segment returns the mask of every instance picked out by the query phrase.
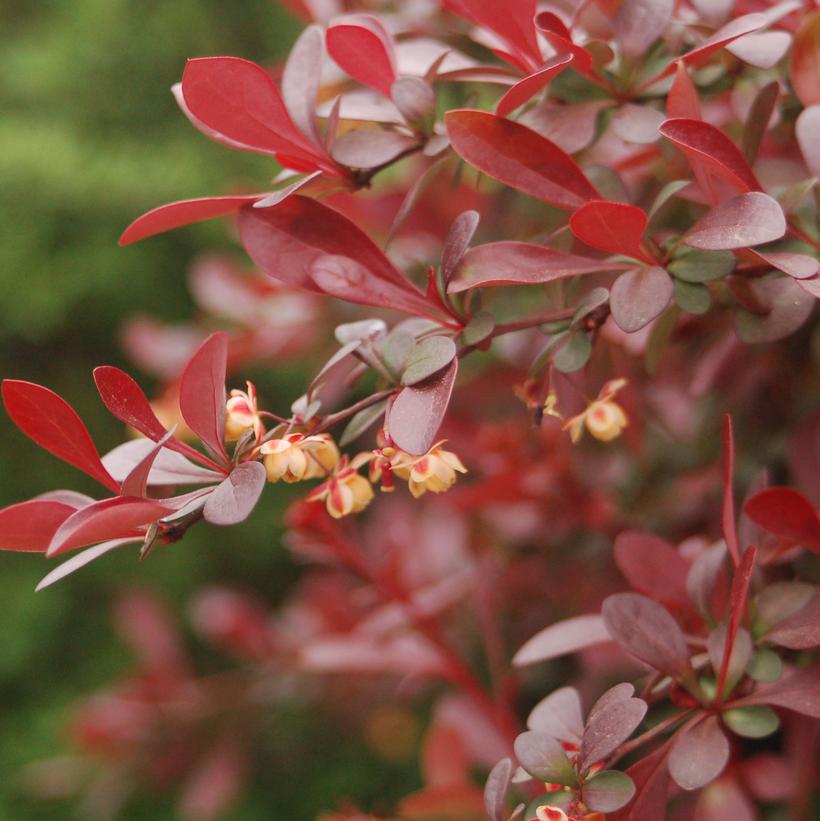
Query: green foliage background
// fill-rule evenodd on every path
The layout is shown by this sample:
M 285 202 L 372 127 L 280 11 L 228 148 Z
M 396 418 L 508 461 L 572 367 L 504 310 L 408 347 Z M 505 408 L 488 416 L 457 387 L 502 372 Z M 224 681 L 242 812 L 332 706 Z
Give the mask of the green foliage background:
M 0 375 L 44 383 L 66 397 L 79 410 L 103 452 L 122 440 L 122 428 L 104 412 L 93 387 L 91 368 L 100 363 L 127 365 L 117 344 L 118 326 L 130 313 L 148 312 L 170 320 L 187 318 L 191 309 L 185 285 L 186 266 L 197 253 L 231 246 L 228 232 L 218 223 L 196 226 L 121 250 L 116 239 L 131 219 L 159 203 L 242 187 L 258 191 L 276 171 L 266 159 L 227 150 L 197 133 L 179 112 L 168 88 L 179 79 L 186 57 L 229 53 L 264 62 L 284 54 L 300 27 L 270 0 L 72 0 L 3 0 L 0 11 Z M 201 526 L 177 546 L 140 564 L 127 555 L 109 557 L 37 596 L 33 587 L 49 568 L 38 556 L 7 554 L 0 557 L 0 595 L 6 620 L 0 635 L 0 821 L 75 817 L 71 803 L 34 802 L 20 785 L 22 765 L 71 749 L 64 730 L 73 702 L 125 673 L 131 660 L 111 629 L 108 616 L 112 596 L 120 586 L 141 584 L 164 593 L 182 622 L 188 597 L 200 586 L 218 581 L 256 589 L 270 602 L 280 596 L 295 573 L 279 542 L 280 511 L 275 500 L 264 506 L 249 524 L 228 533 Z M 307 721 L 307 708 L 296 706 L 286 715 L 272 716 L 271 742 L 248 797 L 230 816 L 240 821 L 311 818 L 343 795 L 367 798 L 402 794 L 413 787 L 399 769 L 375 768 L 355 742 L 332 744 L 333 725 Z M 96 493 L 93 483 L 25 440 L 2 413 L 0 417 L 0 507 L 59 486 Z M 124 814 L 129 820 L 174 818 L 171 795 L 142 795 Z M 265 378 L 267 392 L 295 377 L 276 370 Z M 206 670 L 227 663 L 201 652 L 199 660 Z

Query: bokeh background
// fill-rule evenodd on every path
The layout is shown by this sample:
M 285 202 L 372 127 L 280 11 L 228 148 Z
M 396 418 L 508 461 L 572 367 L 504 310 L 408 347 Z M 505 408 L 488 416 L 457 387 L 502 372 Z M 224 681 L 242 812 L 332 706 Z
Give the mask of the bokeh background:
M 205 250 L 236 250 L 227 228 L 218 221 L 168 234 L 122 250 L 116 238 L 132 218 L 159 203 L 241 187 L 259 191 L 276 170 L 265 159 L 223 148 L 194 131 L 178 110 L 168 89 L 180 77 L 186 57 L 229 54 L 264 62 L 284 55 L 301 27 L 271 0 L 71 0 L 2 0 L 0 10 L 0 375 L 45 383 L 69 400 L 84 418 L 102 453 L 122 441 L 122 428 L 103 409 L 90 378 L 93 366 L 106 363 L 127 367 L 150 392 L 153 383 L 125 359 L 117 337 L 122 321 L 138 312 L 172 321 L 190 318 L 192 308 L 184 277 L 193 257 Z M 267 502 L 250 523 L 226 533 L 207 526 L 195 528 L 174 550 L 158 552 L 147 563 L 115 554 L 36 596 L 33 588 L 49 567 L 36 555 L 3 554 L 0 564 L 0 596 L 5 621 L 0 632 L 0 821 L 74 818 L 72 803 L 34 800 L 25 787 L 25 765 L 72 749 L 67 726 L 75 702 L 126 672 L 131 660 L 108 619 L 112 600 L 124 585 L 141 585 L 160 592 L 184 626 L 186 604 L 193 590 L 215 580 L 257 591 L 274 603 L 297 572 L 280 544 L 279 521 L 286 494 L 266 494 Z M 414 787 L 406 764 L 375 766 L 366 749 L 353 739 L 340 744 L 332 723 L 297 704 L 270 718 L 273 728 L 250 791 L 230 816 L 241 821 L 311 818 L 346 794 L 361 800 L 402 795 Z M 0 413 L 0 507 L 59 486 L 94 493 L 93 482 L 34 446 Z M 292 395 L 301 378 L 290 363 L 252 374 L 267 396 Z M 173 797 L 158 791 L 128 804 L 128 819 L 173 819 Z M 217 670 L 228 662 L 209 654 L 189 636 L 200 670 Z

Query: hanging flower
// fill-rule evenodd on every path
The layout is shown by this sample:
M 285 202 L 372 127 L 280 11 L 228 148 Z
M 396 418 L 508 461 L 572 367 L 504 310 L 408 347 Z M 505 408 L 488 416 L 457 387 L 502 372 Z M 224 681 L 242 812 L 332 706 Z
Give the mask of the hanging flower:
M 467 473 L 466 469 L 457 455 L 441 447 L 446 440 L 442 440 L 431 447 L 429 451 L 419 457 L 397 450 L 390 460 L 392 471 L 400 478 L 408 481 L 410 491 L 414 497 L 418 498 L 428 491 L 439 493 L 448 490 L 456 481 L 456 472 Z
M 225 440 L 229 442 L 237 441 L 250 429 L 254 430 L 257 441 L 264 433 L 264 428 L 258 412 L 256 390 L 254 385 L 249 380 L 247 384 L 247 392 L 235 389 L 231 390 L 229 399 L 227 399 L 224 432 Z
M 272 439 L 262 444 L 258 451 L 263 455 L 263 462 L 270 482 L 284 481 L 289 483 L 326 476 L 334 470 L 339 462 L 340 453 L 330 434 L 318 434 L 306 436 L 300 433 L 293 433 L 282 438 Z
M 590 403 L 584 411 L 568 420 L 564 425 L 564 429 L 569 430 L 571 439 L 573 443 L 580 440 L 585 425 L 591 435 L 600 441 L 608 442 L 618 437 L 629 422 L 622 408 L 613 399 L 617 392 L 625 386 L 626 380 L 621 378 L 605 383 L 596 399 Z
M 369 481 L 357 472 L 359 467 L 369 460 L 371 454 L 360 454 L 351 462 L 346 455 L 342 456 L 329 478 L 308 495 L 307 501 L 324 501 L 328 512 L 334 518 L 341 518 L 352 513 L 357 513 L 364 509 L 372 500 L 375 494 Z

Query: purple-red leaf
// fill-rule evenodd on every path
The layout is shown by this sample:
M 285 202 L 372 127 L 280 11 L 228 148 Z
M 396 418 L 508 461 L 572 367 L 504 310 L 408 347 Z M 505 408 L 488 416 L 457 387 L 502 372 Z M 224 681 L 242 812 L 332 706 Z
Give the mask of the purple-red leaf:
M 667 766 L 670 744 L 667 742 L 628 768 L 626 772 L 636 786 L 636 793 L 632 802 L 622 810 L 607 815 L 607 821 L 665 821 L 669 780 Z
M 684 635 L 674 618 L 660 605 L 646 597 L 635 593 L 620 593 L 609 596 L 603 603 L 602 614 L 607 632 L 630 653 L 652 667 L 676 679 L 686 676 L 691 670 L 687 645 Z
M 391 36 L 380 21 L 375 17 L 363 14 L 353 14 L 338 18 L 331 23 L 326 32 L 326 43 L 328 52 L 335 62 L 351 77 L 364 85 L 371 87 L 390 97 L 391 86 L 397 77 L 396 58 Z
M 390 436 L 397 446 L 410 454 L 419 455 L 426 453 L 435 442 L 436 435 L 446 412 L 455 382 L 458 366 L 458 359 L 453 359 L 447 368 L 440 374 L 423 384 L 403 388 L 389 409 L 386 422 L 386 426 Z
M 644 55 L 655 41 L 662 36 L 671 20 L 675 5 L 675 0 L 625 0 L 620 6 L 614 20 L 615 36 L 624 54 L 632 58 Z
M 534 73 L 529 75 L 512 86 L 502 97 L 496 107 L 496 115 L 504 117 L 528 101 L 536 94 L 547 86 L 552 79 L 563 71 L 573 60 L 573 54 L 555 56 L 543 67 Z
M 244 208 L 239 217 L 240 237 L 249 255 L 267 274 L 293 287 L 335 295 L 350 302 L 388 307 L 407 313 L 425 316 L 437 316 L 438 312 L 396 268 L 370 238 L 341 213 L 312 199 L 296 195 L 270 209 Z
M 560 742 L 548 734 L 530 730 L 523 733 L 516 738 L 514 745 L 516 757 L 523 768 L 537 780 L 564 785 L 575 785 L 577 781 L 576 773 L 566 754 Z
M 570 227 L 575 236 L 590 246 L 610 253 L 630 256 L 653 265 L 655 260 L 642 249 L 643 235 L 649 220 L 646 213 L 638 207 L 623 203 L 601 200 L 595 200 L 587 203 L 574 212 L 570 219 Z
M 458 215 L 451 225 L 444 243 L 441 255 L 441 274 L 445 283 L 449 283 L 468 248 L 478 226 L 480 217 L 477 211 L 469 210 Z
M 599 272 L 624 269 L 625 265 L 621 262 L 611 262 L 578 256 L 531 243 L 511 241 L 501 241 L 477 246 L 466 251 L 449 281 L 448 293 L 458 293 L 472 288 L 516 284 L 541 284 L 568 277 Z
M 142 458 L 127 474 L 122 481 L 120 495 L 126 496 L 145 497 L 148 485 L 149 476 L 156 460 L 163 447 L 173 435 L 169 432 L 145 454 Z
M 223 332 L 217 332 L 208 337 L 193 355 L 181 376 L 179 405 L 183 419 L 211 452 L 226 462 L 227 458 L 224 443 L 224 422 L 226 402 L 225 382 L 227 365 L 228 336 Z
M 761 186 L 739 148 L 721 131 L 714 126 L 701 120 L 682 118 L 674 118 L 665 121 L 659 128 L 660 132 L 684 151 L 691 164 L 705 169 L 724 180 L 741 193 L 760 190 Z
M 216 525 L 233 525 L 242 522 L 250 515 L 257 503 L 265 486 L 266 478 L 265 468 L 260 462 L 250 461 L 239 465 L 231 473 L 208 497 L 203 510 L 205 520 Z
M 594 765 L 602 761 L 608 756 L 624 741 L 628 738 L 641 722 L 647 710 L 647 704 L 640 698 L 618 699 L 598 708 L 590 718 L 584 731 L 580 752 L 576 764 L 580 772 Z
M 580 743 L 584 728 L 580 699 L 578 691 L 571 687 L 562 687 L 541 700 L 532 710 L 527 719 L 527 728 L 548 734 L 560 741 L 566 741 L 576 745 Z
M 793 489 L 781 487 L 775 487 L 758 492 L 744 504 L 744 512 L 759 526 L 780 537 L 804 546 L 814 552 L 820 553 L 820 516 L 808 499 Z
M 817 79 L 820 75 L 820 11 L 815 11 L 805 16 L 795 36 L 790 55 L 789 75 L 792 86 L 803 106 L 808 107 L 820 102 L 820 84 Z
M 687 245 L 704 250 L 729 250 L 758 245 L 779 239 L 786 233 L 786 221 L 781 206 L 771 197 L 761 192 L 750 192 L 735 197 L 714 208 L 696 223 L 684 236 L 684 241 Z
M 445 116 L 445 123 L 452 146 L 458 155 L 490 177 L 560 208 L 574 210 L 590 200 L 601 199 L 601 195 L 589 181 L 572 158 L 555 144 L 523 125 L 482 111 L 464 109 L 449 111 Z
M 635 591 L 651 597 L 666 605 L 674 607 L 685 607 L 688 603 L 686 581 L 689 565 L 672 545 L 653 534 L 635 531 L 625 531 L 617 536 L 614 546 L 614 556 L 616 565 Z
M 723 487 L 722 510 L 722 530 L 729 553 L 735 566 L 740 563 L 740 547 L 738 538 L 734 499 L 734 435 L 731 415 L 725 414 L 722 421 L 722 469 Z
M 62 523 L 78 509 L 66 503 L 48 499 L 33 499 L 12 505 L 0 510 L 0 550 L 32 552 L 44 552 L 48 547 L 54 534 Z
M 160 206 L 140 216 L 127 227 L 119 239 L 119 245 L 124 246 L 154 235 L 180 227 L 236 212 L 243 206 L 258 200 L 262 195 L 210 197 L 180 201 Z
M 33 383 L 15 380 L 4 380 L 2 384 L 2 396 L 8 414 L 20 430 L 44 449 L 87 474 L 112 491 L 117 492 L 119 488 L 118 483 L 112 478 L 103 465 L 89 433 L 81 419 L 69 404 L 53 391 Z
M 810 649 L 820 645 L 820 594 L 815 594 L 810 601 L 797 611 L 777 624 L 774 628 L 765 635 L 765 639 L 780 646 L 798 650 Z
M 621 808 L 631 801 L 636 791 L 635 785 L 629 776 L 620 771 L 608 770 L 596 774 L 584 783 L 581 790 L 581 798 L 589 809 L 597 813 L 604 813 L 608 814 Z
M 663 268 L 654 266 L 630 269 L 616 279 L 610 290 L 610 307 L 613 319 L 618 326 L 627 333 L 633 333 L 644 327 L 661 314 L 671 301 L 674 291 L 674 285 L 670 276 Z
M 118 496 L 99 501 L 78 510 L 66 519 L 55 532 L 47 551 L 47 556 L 51 557 L 75 548 L 110 539 L 131 538 L 141 535 L 141 528 L 173 512 L 173 508 L 159 501 L 133 497 Z
M 543 661 L 597 644 L 608 642 L 613 640 L 605 625 L 602 617 L 597 614 L 588 614 L 560 621 L 542 630 L 532 637 L 518 650 L 513 659 L 513 665 L 522 666 Z
M 731 708 L 759 704 L 782 707 L 809 716 L 820 718 L 820 664 L 812 667 L 798 670 L 771 684 L 760 686 L 750 695 L 733 702 Z
M 730 750 L 728 740 L 722 730 L 716 716 L 710 716 L 696 724 L 683 729 L 676 737 L 671 749 L 668 765 L 670 774 L 677 784 L 687 790 L 699 789 L 714 780 L 723 770 L 728 762 Z
M 487 779 L 484 792 L 485 810 L 492 821 L 503 821 L 506 796 L 510 785 L 514 768 L 511 759 L 505 758 L 494 766 Z

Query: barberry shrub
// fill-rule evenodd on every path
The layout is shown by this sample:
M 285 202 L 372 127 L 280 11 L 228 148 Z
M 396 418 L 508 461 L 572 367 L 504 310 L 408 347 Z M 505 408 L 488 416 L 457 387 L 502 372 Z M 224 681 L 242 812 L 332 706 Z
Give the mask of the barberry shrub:
M 145 317 L 128 324 L 123 340 L 135 360 L 165 383 L 154 401 L 121 369 L 102 364 L 93 374 L 103 405 L 130 430 L 125 443 L 101 457 L 83 421 L 63 399 L 45 387 L 14 379 L 3 382 L 5 410 L 24 434 L 104 487 L 103 499 L 58 489 L 0 510 L 0 549 L 69 555 L 43 578 L 43 589 L 106 554 L 165 550 L 202 522 L 229 528 L 251 516 L 273 483 L 309 484 L 286 514 L 287 546 L 309 569 L 275 612 L 240 591 L 215 586 L 195 597 L 190 614 L 200 637 L 238 662 L 231 676 L 197 676 L 159 602 L 144 592 L 124 596 L 116 620 L 139 656 L 137 673 L 80 709 L 74 730 L 85 755 L 131 790 L 144 778 L 180 785 L 180 813 L 194 819 L 225 817 L 252 770 L 257 728 L 247 718 L 293 695 L 288 683 L 335 674 L 358 682 L 345 701 L 375 750 L 389 758 L 405 743 L 414 716 L 389 701 L 427 700 L 430 717 L 421 743 L 421 787 L 385 811 L 397 819 L 755 819 L 765 806 L 796 819 L 813 817 L 812 766 L 820 738 L 820 597 L 818 593 L 820 433 L 814 303 L 820 294 L 817 178 L 820 174 L 820 11 L 813 2 L 629 0 L 370 3 L 293 1 L 287 5 L 309 23 L 281 67 L 263 67 L 236 56 L 191 59 L 172 93 L 194 128 L 228 148 L 268 155 L 276 175 L 267 190 L 163 204 L 126 227 L 121 244 L 229 214 L 255 271 L 220 257 L 205 257 L 191 275 L 192 291 L 208 320 L 173 330 Z M 299 396 L 267 398 L 241 376 L 246 366 L 312 360 L 314 350 L 326 354 Z M 92 781 L 83 805 L 98 813 L 112 804 Z M 733 420 L 743 434 L 742 477 L 736 478 Z M 341 809 L 329 818 L 366 819 L 358 809 Z M 383 680 L 403 683 L 385 700 Z

